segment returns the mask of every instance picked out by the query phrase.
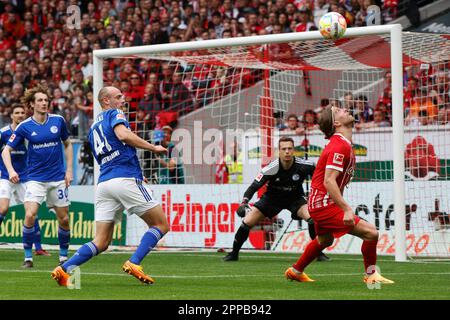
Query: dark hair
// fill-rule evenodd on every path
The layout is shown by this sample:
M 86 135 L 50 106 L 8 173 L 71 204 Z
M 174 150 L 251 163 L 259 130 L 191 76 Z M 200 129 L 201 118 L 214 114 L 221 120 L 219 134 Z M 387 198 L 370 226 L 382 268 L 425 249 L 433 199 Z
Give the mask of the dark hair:
M 294 141 L 291 137 L 285 136 L 283 138 L 282 136 L 279 140 L 278 145 L 279 147 L 281 143 L 284 142 L 291 142 L 294 146 Z
M 323 98 L 320 100 L 320 104 L 322 107 L 326 107 L 330 103 L 328 98 Z
M 418 114 L 419 117 L 428 117 L 428 113 L 427 110 L 420 110 Z
M 325 134 L 325 139 L 330 139 L 333 134 L 335 133 L 335 129 L 333 121 L 333 113 L 332 108 L 331 106 L 322 110 L 319 116 L 318 122 L 320 130 Z
M 14 109 L 20 108 L 24 109 L 26 112 L 26 108 L 23 104 L 19 103 L 13 103 L 11 107 L 11 113 L 12 113 L 16 110 Z
M 273 113 L 273 117 L 276 118 L 283 118 L 284 114 L 284 112 L 282 111 L 276 111 Z
M 290 114 L 287 118 L 288 121 L 290 118 L 294 118 L 295 117 L 298 122 L 298 118 L 296 114 Z
M 306 123 L 306 116 L 308 115 L 312 115 L 313 117 L 313 123 L 316 124 L 317 124 L 317 114 L 314 110 L 310 109 L 308 109 L 304 112 L 303 117 L 303 123 Z

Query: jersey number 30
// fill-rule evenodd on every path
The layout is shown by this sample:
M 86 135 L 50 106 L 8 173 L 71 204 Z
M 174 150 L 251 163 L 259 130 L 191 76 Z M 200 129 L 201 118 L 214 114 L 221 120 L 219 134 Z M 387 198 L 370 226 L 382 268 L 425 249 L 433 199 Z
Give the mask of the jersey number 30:
M 108 142 L 103 132 L 102 125 L 99 125 L 98 130 L 97 128 L 93 130 L 94 145 L 96 156 L 101 155 L 112 150 L 112 148 Z

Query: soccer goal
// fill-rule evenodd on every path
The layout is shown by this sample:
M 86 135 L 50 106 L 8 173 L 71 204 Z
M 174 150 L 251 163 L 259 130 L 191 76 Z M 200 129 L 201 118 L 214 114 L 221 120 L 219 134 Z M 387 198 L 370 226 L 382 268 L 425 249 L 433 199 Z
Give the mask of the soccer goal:
M 94 51 L 94 97 L 104 84 L 122 84 L 129 101 L 127 111 L 132 129 L 140 136 L 154 143 L 164 143 L 168 135 L 174 147 L 170 157 L 176 160 L 157 158 L 145 152 L 138 153 L 144 173 L 152 182 L 155 195 L 161 202 L 170 224 L 170 232 L 159 244 L 160 248 L 231 248 L 240 220 L 235 213 L 244 192 L 263 166 L 276 156 L 277 140 L 282 135 L 292 136 L 296 143 L 296 155 L 316 161 L 327 141 L 314 125 L 314 117 L 321 107 L 331 104 L 346 106 L 360 119 L 354 132 L 353 140 L 357 163 L 354 179 L 344 194 L 359 216 L 376 225 L 380 233 L 378 253 L 395 255 L 396 261 L 405 261 L 409 257 L 431 257 L 450 258 L 450 124 L 449 99 L 449 66 L 450 36 L 402 32 L 400 24 L 347 29 L 345 37 L 336 41 L 324 40 L 318 31 L 98 50 Z M 277 217 L 253 229 L 244 248 L 270 249 L 280 251 L 302 252 L 308 240 L 305 223 L 292 222 L 289 212 L 283 211 Z M 118 59 L 127 59 L 131 65 L 138 66 L 140 85 L 107 77 L 107 70 Z M 359 241 L 344 235 L 327 250 L 332 253 L 360 253 Z M 132 216 L 127 221 L 127 245 L 136 245 L 146 228 Z M 284 129 L 284 122 L 292 113 L 300 117 L 300 128 Z M 95 117 L 100 111 L 99 103 L 95 101 Z M 142 100 L 138 92 L 144 88 L 146 95 Z

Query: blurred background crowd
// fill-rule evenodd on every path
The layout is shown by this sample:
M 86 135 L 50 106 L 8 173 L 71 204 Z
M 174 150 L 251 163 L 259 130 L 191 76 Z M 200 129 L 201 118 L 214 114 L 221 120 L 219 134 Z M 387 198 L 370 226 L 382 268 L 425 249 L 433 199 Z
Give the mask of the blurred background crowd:
M 127 1 L 121 0 L 102 1 L 4 0 L 0 2 L 0 126 L 8 125 L 12 103 L 19 102 L 25 89 L 39 82 L 47 83 L 51 93 L 51 112 L 64 116 L 73 137 L 85 138 L 93 116 L 93 96 L 92 92 L 93 72 L 92 51 L 96 49 L 113 48 L 166 43 L 316 30 L 319 18 L 326 12 L 337 11 L 345 17 L 349 26 L 365 26 L 369 6 L 378 5 L 382 11 L 382 22 L 387 23 L 405 13 L 411 3 L 407 0 L 189 0 L 180 1 L 160 0 Z M 250 71 L 246 74 L 235 76 L 220 68 L 202 70 L 202 65 L 193 70 L 181 70 L 175 65 L 142 59 L 110 59 L 105 62 L 104 82 L 122 89 L 133 112 L 134 130 L 175 127 L 180 114 L 187 113 L 235 90 L 239 85 L 244 88 L 252 85 L 262 77 L 259 71 Z M 449 118 L 449 72 L 447 64 L 439 70 L 430 69 L 426 72 L 412 68 L 405 68 L 404 84 L 406 124 L 419 124 L 424 125 L 447 122 Z M 385 88 L 376 105 L 370 105 L 364 95 L 354 96 L 350 91 L 345 95 L 344 104 L 353 110 L 358 120 L 357 129 L 391 126 L 391 95 L 390 72 L 385 73 Z M 321 104 L 315 110 L 309 109 L 302 114 L 284 114 L 279 112 L 274 115 L 279 130 L 291 130 L 299 134 L 306 130 L 317 128 L 317 112 L 326 105 L 343 103 L 323 98 Z M 69 5 L 79 5 L 81 16 L 79 28 L 70 28 L 66 22 Z M 428 84 L 427 91 L 423 90 L 424 83 Z M 432 1 L 418 1 L 422 5 Z

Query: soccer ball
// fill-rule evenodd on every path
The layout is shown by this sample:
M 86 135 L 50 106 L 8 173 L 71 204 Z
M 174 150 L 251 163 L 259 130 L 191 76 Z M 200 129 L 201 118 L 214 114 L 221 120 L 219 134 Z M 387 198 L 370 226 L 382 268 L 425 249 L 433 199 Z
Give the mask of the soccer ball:
M 347 28 L 347 24 L 345 18 L 340 14 L 336 12 L 329 12 L 321 17 L 319 24 L 319 30 L 321 34 L 324 38 L 329 39 L 335 40 L 341 38 L 345 33 Z

